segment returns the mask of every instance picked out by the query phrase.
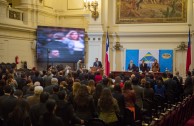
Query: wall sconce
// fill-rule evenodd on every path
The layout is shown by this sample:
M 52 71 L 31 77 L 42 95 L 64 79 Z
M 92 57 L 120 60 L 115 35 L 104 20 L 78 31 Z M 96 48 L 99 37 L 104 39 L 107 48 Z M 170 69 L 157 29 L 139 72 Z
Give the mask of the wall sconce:
M 92 16 L 94 19 L 95 21 L 99 16 L 99 12 L 97 11 L 98 5 L 98 1 L 94 0 L 84 0 L 84 7 L 90 11 L 91 11 L 92 15 Z
M 180 45 L 177 46 L 178 50 L 184 51 L 185 49 L 186 51 L 187 45 L 184 43 L 186 42 L 181 42 Z
M 113 47 L 113 49 L 117 50 L 121 50 L 123 47 L 124 46 L 120 45 L 120 42 L 116 42 L 116 43 Z

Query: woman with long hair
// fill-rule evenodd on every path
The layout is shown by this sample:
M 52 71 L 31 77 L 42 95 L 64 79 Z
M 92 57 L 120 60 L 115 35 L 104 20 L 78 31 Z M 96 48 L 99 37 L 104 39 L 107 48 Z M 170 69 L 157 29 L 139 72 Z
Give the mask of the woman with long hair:
M 90 92 L 88 93 L 93 94 L 95 91 L 95 87 L 96 89 L 95 85 L 95 81 L 91 79 L 91 81 L 90 79 L 88 85 L 90 88 Z
M 56 116 L 55 113 L 55 111 L 57 106 L 55 100 L 51 99 L 46 102 L 46 106 L 47 112 L 46 112 L 41 116 L 39 120 L 40 126 L 64 126 L 64 124 L 61 118 Z
M 77 93 L 75 94 L 74 101 L 75 113 L 76 111 L 77 116 L 85 120 L 88 120 L 96 116 L 96 112 L 94 102 L 92 95 L 90 95 L 88 89 L 86 85 L 81 85 L 80 88 L 79 88 Z
M 103 88 L 102 84 L 97 84 L 96 87 L 95 92 L 94 90 L 93 97 L 96 110 L 97 109 L 98 99 L 100 98 L 102 90 L 103 90 Z
M 68 99 L 69 103 L 73 104 L 74 106 L 74 100 L 75 96 L 81 85 L 80 82 L 74 82 L 72 87 L 72 91 L 69 95 Z
M 107 125 L 108 126 L 116 126 L 118 125 L 118 121 L 117 114 L 118 113 L 120 112 L 118 104 L 116 99 L 114 98 L 113 97 L 110 89 L 108 88 L 104 88 L 101 94 L 100 98 L 98 102 L 99 114 L 99 118 L 103 120 Z
M 28 103 L 22 99 L 18 99 L 16 106 L 15 106 L 13 111 L 8 115 L 7 126 L 31 126 L 30 116 L 29 115 L 29 108 L 30 108 Z

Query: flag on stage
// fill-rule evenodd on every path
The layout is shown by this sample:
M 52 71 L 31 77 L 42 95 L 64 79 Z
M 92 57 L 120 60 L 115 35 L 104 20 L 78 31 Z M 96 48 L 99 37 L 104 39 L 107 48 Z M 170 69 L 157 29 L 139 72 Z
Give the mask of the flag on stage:
M 190 29 L 189 27 L 188 41 L 187 55 L 186 64 L 186 72 L 190 71 L 189 70 L 189 68 L 191 64 L 191 38 L 190 33 Z
M 106 48 L 105 61 L 105 75 L 108 76 L 110 72 L 110 68 L 109 55 L 109 39 L 108 32 L 107 30 L 106 43 Z

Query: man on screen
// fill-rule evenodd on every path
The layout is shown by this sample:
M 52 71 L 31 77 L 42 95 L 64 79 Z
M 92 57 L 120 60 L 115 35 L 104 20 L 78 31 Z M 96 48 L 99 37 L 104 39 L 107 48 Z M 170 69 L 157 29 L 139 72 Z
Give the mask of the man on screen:
M 102 64 L 101 61 L 98 61 L 98 58 L 95 58 L 95 62 L 93 63 L 93 67 L 95 67 L 102 68 Z

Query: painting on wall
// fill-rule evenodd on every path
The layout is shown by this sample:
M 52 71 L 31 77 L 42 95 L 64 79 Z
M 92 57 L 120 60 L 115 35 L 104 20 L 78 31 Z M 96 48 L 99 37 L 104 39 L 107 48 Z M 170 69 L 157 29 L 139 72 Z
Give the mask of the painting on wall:
M 119 24 L 131 24 L 152 23 L 186 23 L 187 19 L 187 0 L 117 0 L 116 7 L 116 23 Z

